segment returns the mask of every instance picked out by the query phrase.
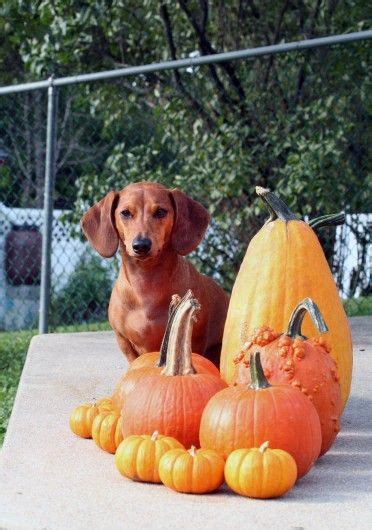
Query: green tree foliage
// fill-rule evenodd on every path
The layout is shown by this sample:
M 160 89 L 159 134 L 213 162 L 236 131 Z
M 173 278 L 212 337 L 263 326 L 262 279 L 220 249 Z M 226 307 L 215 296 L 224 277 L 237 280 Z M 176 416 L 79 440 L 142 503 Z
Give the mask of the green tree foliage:
M 255 184 L 276 188 L 300 216 L 312 216 L 343 209 L 349 212 L 369 211 L 371 204 L 367 181 L 367 141 L 365 131 L 367 112 L 367 43 L 360 43 L 244 61 L 224 63 L 172 72 L 160 72 L 108 82 L 77 86 L 60 91 L 60 137 L 58 193 L 75 203 L 77 214 L 108 191 L 136 180 L 154 180 L 182 188 L 208 206 L 214 218 L 213 228 L 195 258 L 205 272 L 213 274 L 230 287 L 248 242 L 261 224 L 265 214 L 253 195 Z M 109 69 L 184 57 L 197 53 L 201 55 L 365 29 L 366 0 L 265 0 L 259 1 L 220 0 L 136 1 L 130 0 L 70 0 L 40 1 L 4 0 L 0 9 L 0 35 L 5 47 L 0 58 L 0 74 L 5 82 L 46 77 L 51 73 L 60 76 Z M 332 262 L 334 240 L 331 234 L 324 242 Z M 9 54 L 15 55 L 14 63 L 9 60 Z

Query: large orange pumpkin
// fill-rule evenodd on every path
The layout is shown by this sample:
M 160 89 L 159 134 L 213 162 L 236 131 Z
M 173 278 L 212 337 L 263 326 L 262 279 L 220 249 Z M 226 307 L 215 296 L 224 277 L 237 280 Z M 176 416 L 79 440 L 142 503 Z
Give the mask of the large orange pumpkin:
M 160 373 L 166 364 L 166 358 L 170 332 L 176 310 L 181 300 L 178 295 L 173 295 L 169 309 L 168 320 L 163 339 L 159 352 L 150 352 L 142 354 L 129 365 L 128 371 L 123 374 L 116 385 L 112 397 L 113 406 L 115 410 L 121 411 L 124 402 L 125 396 L 133 390 L 139 380 L 148 375 Z M 220 377 L 220 373 L 217 367 L 208 359 L 197 353 L 192 353 L 192 363 L 197 373 L 210 373 Z
M 290 384 L 296 387 L 309 397 L 318 412 L 321 424 L 322 438 L 321 454 L 325 453 L 331 446 L 339 430 L 339 423 L 341 412 L 341 393 L 336 363 L 329 354 L 329 347 L 323 339 L 306 339 L 302 334 L 301 326 L 304 316 L 308 312 L 315 326 L 320 333 L 327 332 L 327 327 L 317 306 L 312 300 L 307 298 L 302 301 L 295 309 L 289 322 L 286 333 L 279 334 L 267 327 L 258 328 L 243 347 L 242 351 L 236 359 L 236 375 L 235 382 L 239 384 L 250 384 L 251 380 L 249 365 L 250 352 L 260 351 L 262 365 L 265 375 L 271 384 Z
M 284 450 L 291 454 L 297 465 L 299 478 L 306 474 L 319 456 L 321 445 L 321 433 L 319 417 L 314 406 L 308 398 L 295 387 L 288 385 L 270 385 L 264 375 L 260 361 L 259 351 L 251 355 L 250 366 L 252 382 L 250 386 L 239 385 L 222 390 L 213 396 L 206 407 L 203 413 L 200 426 L 200 443 L 202 448 L 213 449 L 226 458 L 234 449 L 258 447 L 268 440 L 271 447 Z
M 350 331 L 346 315 L 325 256 L 313 228 L 339 223 L 343 215 L 324 216 L 309 224 L 297 218 L 279 198 L 268 190 L 259 187 L 255 190 L 265 202 L 271 214 L 269 219 L 250 242 L 233 288 L 224 331 L 220 368 L 222 376 L 228 384 L 232 383 L 235 369 L 234 359 L 256 327 L 267 326 L 275 330 L 284 330 L 292 311 L 302 299 L 309 297 L 316 301 L 329 328 L 327 339 L 331 347 L 331 354 L 337 363 L 339 372 L 343 406 L 349 397 L 352 367 L 352 347 Z M 310 320 L 307 316 L 304 321 L 303 332 L 309 337 L 313 331 Z
M 145 375 L 139 380 L 134 392 L 130 392 L 125 398 L 122 410 L 124 438 L 134 434 L 151 434 L 155 431 L 160 431 L 163 435 L 174 437 L 185 446 L 199 445 L 199 427 L 201 415 L 206 404 L 213 395 L 226 386 L 220 377 L 210 373 L 197 373 L 191 359 L 191 341 L 193 320 L 195 312 L 201 308 L 198 302 L 189 290 L 178 305 L 171 326 L 167 349 L 166 364 L 160 373 Z

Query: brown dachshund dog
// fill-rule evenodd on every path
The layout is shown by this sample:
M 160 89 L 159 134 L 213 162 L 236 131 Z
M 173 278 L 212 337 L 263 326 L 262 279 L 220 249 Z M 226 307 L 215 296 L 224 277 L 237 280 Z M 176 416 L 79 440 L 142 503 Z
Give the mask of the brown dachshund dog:
M 203 354 L 218 365 L 220 348 L 229 299 L 227 294 L 210 278 L 198 272 L 183 256 L 193 251 L 202 239 L 211 217 L 203 206 L 177 189 L 168 189 L 161 184 L 142 182 L 129 185 L 119 192 L 110 192 L 86 212 L 81 221 L 82 228 L 89 241 L 102 257 L 113 257 L 119 247 L 122 260 L 119 275 L 112 292 L 108 310 L 110 323 L 115 332 L 120 347 L 130 363 L 143 352 L 159 351 L 167 320 L 169 303 L 173 294 L 183 296 L 189 288 L 202 306 L 193 330 L 193 351 Z

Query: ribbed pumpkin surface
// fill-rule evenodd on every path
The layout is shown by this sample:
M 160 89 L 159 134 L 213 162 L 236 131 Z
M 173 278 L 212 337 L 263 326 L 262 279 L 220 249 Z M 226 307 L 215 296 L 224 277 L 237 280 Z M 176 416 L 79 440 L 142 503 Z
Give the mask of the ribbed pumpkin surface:
M 123 437 L 138 434 L 151 434 L 156 430 L 166 436 L 170 436 L 175 438 L 186 447 L 193 445 L 199 447 L 199 428 L 201 416 L 205 406 L 213 395 L 226 386 L 222 380 L 214 375 L 202 373 L 185 376 L 180 375 L 166 376 L 160 374 L 146 376 L 136 387 L 136 391 L 127 395 L 122 408 L 123 428 Z
M 277 219 L 264 225 L 251 241 L 235 282 L 230 302 L 223 338 L 220 369 L 222 376 L 227 383 L 232 383 L 234 375 L 234 358 L 240 351 L 243 344 L 256 327 L 268 326 L 276 330 L 285 329 L 294 307 L 305 297 L 310 297 L 316 302 L 328 326 L 327 341 L 331 347 L 331 354 L 337 363 L 340 378 L 343 406 L 349 397 L 352 366 L 352 345 L 348 321 L 329 267 L 320 244 L 313 230 L 305 222 L 298 220 L 285 221 Z M 302 328 L 305 336 L 321 336 L 315 330 L 308 316 L 306 316 Z

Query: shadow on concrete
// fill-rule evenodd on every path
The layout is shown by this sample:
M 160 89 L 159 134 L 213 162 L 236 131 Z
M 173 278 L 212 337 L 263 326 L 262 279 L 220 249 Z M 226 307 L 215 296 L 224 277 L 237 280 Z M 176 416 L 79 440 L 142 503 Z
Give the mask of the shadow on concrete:
M 335 503 L 346 500 L 351 501 L 355 498 L 360 499 L 361 493 L 366 495 L 372 491 L 372 399 L 359 396 L 352 396 L 349 401 L 343 417 L 341 430 L 331 450 L 320 458 L 307 476 L 300 480 L 292 491 L 282 499 L 287 502 L 312 503 Z
M 361 431 L 372 431 L 372 398 L 361 396 L 352 396 L 350 397 L 343 415 L 341 419 L 342 428 L 341 433 L 345 433 L 350 430 Z

